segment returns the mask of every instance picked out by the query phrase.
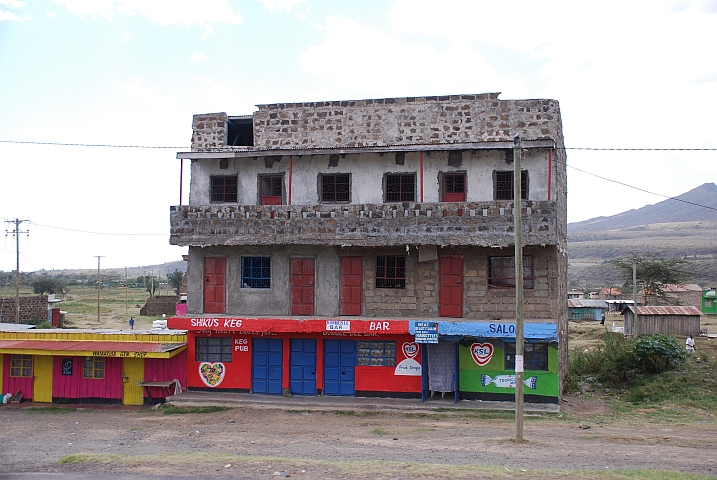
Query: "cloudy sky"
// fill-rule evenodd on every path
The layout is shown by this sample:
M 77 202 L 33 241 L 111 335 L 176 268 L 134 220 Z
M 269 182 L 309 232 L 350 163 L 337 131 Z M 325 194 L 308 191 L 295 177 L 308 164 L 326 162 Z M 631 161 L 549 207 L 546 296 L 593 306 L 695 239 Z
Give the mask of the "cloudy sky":
M 174 154 L 189 149 L 192 114 L 223 111 L 233 115 L 250 114 L 263 103 L 499 92 L 502 99 L 551 98 L 560 101 L 567 148 L 716 148 L 717 65 L 715 61 L 717 0 L 629 2 L 430 0 L 201 0 L 0 0 L 0 141 L 0 220 L 31 220 L 21 224 L 21 271 L 60 268 L 96 268 L 99 254 L 104 267 L 138 266 L 178 260 L 186 250 L 168 245 L 169 206 L 179 204 L 180 164 Z M 659 202 L 664 199 L 589 174 L 597 175 L 670 197 L 717 179 L 717 152 L 568 150 L 569 222 L 574 222 Z M 14 237 L 8 234 L 0 246 L 0 271 L 15 269 Z M 20 144 L 6 141 L 170 147 L 149 149 Z M 189 180 L 185 167 L 185 203 Z M 11 232 L 15 224 L 3 224 Z

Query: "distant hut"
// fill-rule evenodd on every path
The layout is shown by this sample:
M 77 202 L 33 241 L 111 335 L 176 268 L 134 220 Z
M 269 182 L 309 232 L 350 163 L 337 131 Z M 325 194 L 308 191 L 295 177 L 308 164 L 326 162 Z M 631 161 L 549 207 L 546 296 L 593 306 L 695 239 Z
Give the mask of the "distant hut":
M 624 320 L 624 335 L 648 335 L 656 333 L 685 336 L 689 335 L 700 336 L 700 310 L 692 306 L 640 306 L 636 307 L 627 307 L 622 313 Z
M 708 289 L 703 292 L 702 297 L 702 301 L 701 305 L 703 314 L 717 314 L 717 291 L 714 289 Z
M 604 300 L 594 299 L 569 299 L 568 302 L 569 320 L 601 320 L 602 316 L 608 309 L 608 305 Z

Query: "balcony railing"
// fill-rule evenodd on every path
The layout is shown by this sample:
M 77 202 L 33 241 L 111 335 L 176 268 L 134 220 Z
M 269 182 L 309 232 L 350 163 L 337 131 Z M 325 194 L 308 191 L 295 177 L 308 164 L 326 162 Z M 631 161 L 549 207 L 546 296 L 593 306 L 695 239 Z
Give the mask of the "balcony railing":
M 507 246 L 513 244 L 513 219 L 512 202 L 487 202 L 420 203 L 292 205 L 240 205 L 218 204 L 194 206 L 171 206 L 171 231 L 170 244 L 182 246 L 235 245 L 293 245 L 382 246 L 409 245 L 460 245 Z M 522 201 L 523 240 L 525 245 L 556 244 L 557 210 L 555 201 Z

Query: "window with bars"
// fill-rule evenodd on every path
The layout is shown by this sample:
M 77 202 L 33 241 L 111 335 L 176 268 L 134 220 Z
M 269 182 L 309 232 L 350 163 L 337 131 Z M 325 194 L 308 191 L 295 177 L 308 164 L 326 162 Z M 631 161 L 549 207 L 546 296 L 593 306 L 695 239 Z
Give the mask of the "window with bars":
M 195 337 L 195 361 L 200 362 L 232 362 L 232 337 Z
M 211 203 L 220 203 L 237 202 L 238 198 L 238 191 L 237 176 L 211 176 Z
M 537 370 L 548 371 L 548 345 L 544 343 L 524 343 L 524 370 Z M 505 360 L 504 362 L 505 370 L 515 370 L 515 365 L 516 343 L 505 343 Z
M 83 378 L 90 379 L 105 379 L 105 358 L 101 357 L 85 357 L 83 363 Z
M 376 266 L 376 288 L 397 288 L 401 289 L 405 288 L 405 256 L 378 256 Z
M 321 174 L 321 202 L 350 202 L 350 174 Z
M 396 341 L 357 341 L 357 364 L 363 366 L 396 366 Z
M 413 202 L 416 198 L 416 179 L 415 174 L 387 174 L 385 177 L 385 202 L 400 202 L 404 201 Z
M 494 171 L 494 192 L 495 200 L 512 200 L 514 196 L 513 194 L 514 186 L 514 171 Z M 525 201 L 528 197 L 528 170 L 521 170 L 521 199 Z
M 514 256 L 499 256 L 497 257 L 489 257 L 489 273 L 488 284 L 490 288 L 515 289 L 515 260 Z M 532 289 L 534 284 L 534 278 L 533 257 L 529 255 L 523 257 L 523 287 L 526 289 Z
M 461 202 L 466 200 L 466 177 L 465 173 L 451 173 L 442 175 L 442 201 L 447 202 Z
M 283 177 L 280 175 L 273 175 L 269 176 L 260 176 L 260 205 L 281 205 L 283 202 Z
M 242 257 L 242 275 L 241 273 L 242 288 L 270 288 L 271 278 L 271 261 L 270 257 Z
M 10 377 L 33 377 L 33 355 L 15 354 L 10 355 Z

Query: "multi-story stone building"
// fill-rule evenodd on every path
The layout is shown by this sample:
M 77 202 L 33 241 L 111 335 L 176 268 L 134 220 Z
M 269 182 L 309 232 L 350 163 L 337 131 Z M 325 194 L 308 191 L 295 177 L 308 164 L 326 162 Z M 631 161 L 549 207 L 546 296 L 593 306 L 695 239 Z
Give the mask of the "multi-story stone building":
M 557 402 L 567 358 L 566 254 L 566 187 L 565 154 L 559 105 L 555 100 L 500 100 L 492 94 L 261 105 L 251 116 L 230 116 L 224 113 L 194 115 L 191 152 L 178 153 L 179 159 L 192 159 L 189 204 L 171 207 L 171 244 L 189 247 L 187 316 L 170 319 L 170 327 L 189 329 L 189 388 L 220 388 L 259 393 L 413 396 L 452 392 L 455 399 L 509 399 L 514 397 L 515 299 L 513 208 L 513 138 L 520 134 L 523 145 L 521 199 L 525 301 L 526 401 Z

